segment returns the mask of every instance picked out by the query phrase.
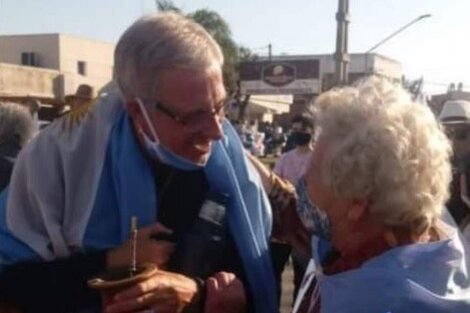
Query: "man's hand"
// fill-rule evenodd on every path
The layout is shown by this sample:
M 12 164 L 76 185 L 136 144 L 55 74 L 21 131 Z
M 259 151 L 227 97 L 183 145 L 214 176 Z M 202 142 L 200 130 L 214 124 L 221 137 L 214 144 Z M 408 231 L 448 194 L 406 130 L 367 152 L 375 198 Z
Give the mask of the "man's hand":
M 139 229 L 137 237 L 137 250 L 136 252 L 137 264 L 144 263 L 153 263 L 159 268 L 164 268 L 174 250 L 174 244 L 167 241 L 153 239 L 152 236 L 162 233 L 170 234 L 173 232 L 159 223 Z M 107 268 L 114 268 L 118 267 L 129 266 L 132 253 L 132 247 L 131 242 L 129 239 L 126 243 L 112 250 L 107 253 Z
M 234 274 L 225 272 L 220 272 L 209 278 L 206 282 L 207 293 L 204 313 L 217 313 L 221 312 L 228 313 L 241 313 L 245 312 L 246 306 L 246 298 L 244 288 L 242 283 Z
M 155 275 L 144 281 L 124 290 L 116 295 L 110 305 L 105 308 L 105 313 L 116 313 L 133 312 L 151 309 L 152 310 L 159 313 L 178 313 L 183 311 L 191 302 L 197 298 L 198 294 L 198 287 L 195 281 L 188 277 L 175 273 L 163 271 L 158 271 Z

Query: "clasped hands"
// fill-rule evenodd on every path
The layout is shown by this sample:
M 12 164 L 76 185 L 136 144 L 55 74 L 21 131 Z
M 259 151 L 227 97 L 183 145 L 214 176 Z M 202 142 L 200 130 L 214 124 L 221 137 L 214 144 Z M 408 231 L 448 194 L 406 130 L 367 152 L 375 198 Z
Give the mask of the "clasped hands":
M 149 310 L 160 313 L 195 312 L 200 306 L 201 301 L 205 302 L 204 313 L 226 312 L 231 313 L 244 313 L 246 304 L 246 299 L 243 284 L 234 274 L 220 271 L 205 281 L 206 288 L 205 299 L 202 299 L 203 295 L 195 280 L 184 275 L 164 270 L 175 248 L 173 243 L 167 241 L 152 239 L 156 235 L 162 233 L 168 233 L 172 232 L 161 224 L 157 223 L 139 230 L 137 237 L 137 263 L 152 263 L 156 265 L 158 270 L 154 275 L 145 280 L 117 293 L 110 304 L 105 307 L 105 313 L 121 313 L 138 312 Z M 128 266 L 131 253 L 131 242 L 129 241 L 107 253 L 107 267 L 112 268 Z

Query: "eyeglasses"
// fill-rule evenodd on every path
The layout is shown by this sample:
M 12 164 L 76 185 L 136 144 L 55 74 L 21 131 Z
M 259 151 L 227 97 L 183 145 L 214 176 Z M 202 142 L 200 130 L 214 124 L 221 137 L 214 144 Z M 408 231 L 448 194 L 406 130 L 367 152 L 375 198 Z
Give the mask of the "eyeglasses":
M 154 108 L 160 111 L 169 117 L 183 126 L 187 130 L 190 132 L 197 132 L 203 129 L 209 123 L 215 118 L 220 122 L 224 118 L 225 110 L 228 106 L 230 102 L 228 99 L 223 99 L 225 100 L 221 101 L 219 106 L 209 111 L 202 111 L 186 115 L 180 115 L 173 112 L 170 109 L 160 102 L 154 102 L 153 104 Z

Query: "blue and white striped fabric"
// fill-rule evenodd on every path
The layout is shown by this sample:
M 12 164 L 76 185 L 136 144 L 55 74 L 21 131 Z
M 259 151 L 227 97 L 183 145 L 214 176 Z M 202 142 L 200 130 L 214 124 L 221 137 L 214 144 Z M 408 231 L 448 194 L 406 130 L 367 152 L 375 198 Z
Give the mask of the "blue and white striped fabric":
M 156 222 L 157 192 L 151 166 L 143 156 L 134 136 L 130 119 L 117 93 L 112 93 L 99 100 L 81 123 L 68 132 L 64 121 L 58 121 L 44 130 L 20 154 L 15 167 L 11 184 L 4 194 L 0 195 L 0 266 L 28 260 L 52 260 L 69 256 L 76 251 L 89 251 L 114 247 L 129 239 L 129 222 L 131 216 L 136 215 L 142 227 Z M 210 188 L 229 194 L 228 213 L 229 224 L 242 259 L 257 313 L 270 313 L 276 310 L 275 286 L 268 246 L 271 224 L 271 212 L 269 202 L 263 190 L 258 174 L 246 158 L 236 132 L 228 122 L 223 122 L 224 138 L 214 143 L 211 156 L 205 168 Z

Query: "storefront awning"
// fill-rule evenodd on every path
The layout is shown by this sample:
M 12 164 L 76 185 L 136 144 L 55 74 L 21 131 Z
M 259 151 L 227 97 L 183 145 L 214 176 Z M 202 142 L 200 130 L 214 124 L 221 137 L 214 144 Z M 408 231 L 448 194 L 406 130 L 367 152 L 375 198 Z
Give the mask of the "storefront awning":
M 251 113 L 257 114 L 262 113 L 280 114 L 289 112 L 289 108 L 294 98 L 290 95 L 253 95 L 250 97 L 249 104 L 247 110 Z

